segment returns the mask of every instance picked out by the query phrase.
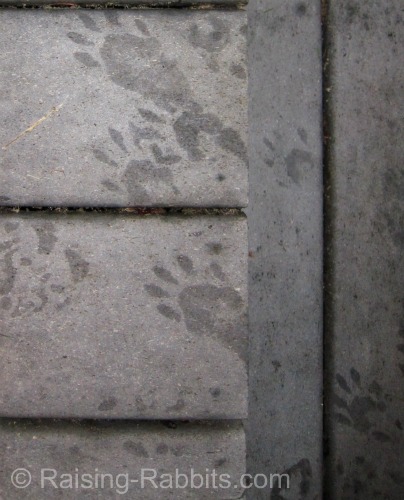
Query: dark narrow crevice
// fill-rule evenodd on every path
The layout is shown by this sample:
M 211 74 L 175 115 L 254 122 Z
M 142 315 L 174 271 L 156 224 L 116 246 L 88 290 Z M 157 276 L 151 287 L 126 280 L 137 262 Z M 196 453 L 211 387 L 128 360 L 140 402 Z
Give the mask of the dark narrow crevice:
M 75 10 L 79 9 L 100 10 L 114 9 L 137 10 L 157 9 L 196 10 L 234 10 L 245 9 L 249 0 L 230 3 L 226 3 L 214 2 L 216 3 L 202 2 L 198 3 L 192 0 L 182 1 L 171 1 L 163 2 L 163 0 L 152 3 L 142 3 L 140 0 L 139 3 L 107 3 L 103 4 L 93 3 L 84 3 L 64 2 L 44 4 L 25 4 L 22 2 L 17 2 L 13 4 L 9 1 L 3 2 L 0 0 L 0 10 L 7 9 L 42 10 Z
M 205 428 L 208 430 L 215 428 L 225 430 L 232 428 L 239 428 L 240 425 L 244 425 L 243 420 L 237 419 L 214 419 L 210 420 L 202 419 L 143 419 L 95 418 L 80 418 L 24 417 L 0 417 L 0 427 L 3 432 L 8 428 L 12 431 L 15 430 L 39 430 L 44 429 L 56 431 L 95 431 L 103 429 L 111 429 L 117 432 L 128 430 L 133 430 L 133 428 L 161 426 L 174 431 L 177 429 L 180 431 L 186 428 L 201 429 Z
M 323 360 L 323 484 L 324 498 L 333 499 L 332 476 L 329 463 L 332 444 L 332 424 L 331 404 L 333 369 L 333 329 L 334 317 L 333 307 L 334 285 L 334 268 L 333 239 L 335 234 L 334 227 L 334 190 L 332 160 L 333 125 L 332 106 L 332 76 L 331 37 L 329 7 L 329 0 L 322 0 L 322 59 L 323 121 L 323 246 Z
M 35 213 L 54 214 L 69 214 L 90 213 L 132 215 L 144 216 L 148 215 L 167 216 L 244 216 L 244 211 L 240 208 L 236 208 L 228 207 L 224 208 L 220 207 L 172 207 L 168 208 L 150 207 L 121 207 L 117 208 L 99 207 L 17 207 L 9 206 L 7 207 L 0 207 L 0 214 L 13 213 L 31 214 Z
M 244 424 L 244 420 L 237 418 L 214 418 L 210 420 L 202 418 L 180 418 L 176 419 L 170 418 L 164 419 L 158 418 L 154 419 L 148 418 L 102 418 L 49 417 L 12 417 L 2 416 L 0 419 L 0 424 L 11 424 L 15 425 L 20 424 L 24 424 L 28 426 L 39 426 L 43 424 L 58 426 L 61 425 L 75 425 L 90 426 L 96 424 L 100 425 L 105 424 L 120 423 L 127 426 L 133 425 L 160 424 L 165 427 L 174 429 L 179 426 L 192 425 L 208 426 L 219 425 L 237 425 Z

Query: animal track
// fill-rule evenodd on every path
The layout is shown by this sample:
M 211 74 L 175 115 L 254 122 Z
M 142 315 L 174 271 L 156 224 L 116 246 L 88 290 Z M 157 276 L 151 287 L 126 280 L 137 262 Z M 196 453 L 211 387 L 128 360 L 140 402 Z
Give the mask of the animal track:
M 175 193 L 179 192 L 173 181 L 173 175 L 170 167 L 180 161 L 181 157 L 170 151 L 164 153 L 155 141 L 163 142 L 165 138 L 152 126 L 147 126 L 143 128 L 136 126 L 133 122 L 129 122 L 127 134 L 129 138 L 125 138 L 121 132 L 111 127 L 109 129 L 109 135 L 115 145 L 119 148 L 120 154 L 115 153 L 114 157 L 120 156 L 125 158 L 126 167 L 119 184 L 111 179 L 105 179 L 100 182 L 105 188 L 112 192 L 127 191 L 129 205 L 140 205 L 150 200 L 150 191 L 162 184 L 166 186 Z M 95 158 L 99 161 L 110 166 L 114 171 L 118 166 L 117 162 L 102 148 L 94 148 L 93 153 Z M 147 142 L 154 159 L 137 159 L 135 148 L 142 149 L 144 142 Z M 153 112 L 141 109 L 148 120 L 155 120 Z
M 383 463 L 377 455 L 378 454 L 368 456 L 358 455 L 354 457 L 350 457 L 349 461 L 344 457 L 338 459 L 336 468 L 339 475 L 341 476 L 340 483 L 342 487 L 342 496 L 337 496 L 343 500 L 347 500 L 363 498 L 370 499 L 387 499 L 392 497 L 383 495 L 382 492 L 396 491 L 403 484 L 404 480 L 399 463 Z
M 53 275 L 47 271 L 47 265 L 39 265 L 40 259 L 36 262 L 34 256 L 19 256 L 19 248 L 20 238 L 14 234 L 18 234 L 19 223 L 5 222 L 4 226 L 5 232 L 14 237 L 0 244 L 0 309 L 8 311 L 11 318 L 23 317 L 38 313 L 43 310 L 50 301 L 50 297 L 53 297 L 51 302 L 58 311 L 70 304 L 71 300 L 67 293 L 66 287 L 52 282 Z M 36 249 L 38 257 L 51 254 L 58 240 L 53 222 L 47 221 L 38 221 L 31 226 L 36 233 L 38 243 Z M 68 263 L 74 283 L 84 279 L 88 273 L 88 262 L 81 258 L 74 245 L 65 250 L 65 256 Z M 17 293 L 15 301 L 12 293 L 18 274 L 23 275 L 19 279 L 24 281 L 27 285 L 24 289 L 24 294 Z M 26 275 L 25 268 L 33 268 Z
M 242 312 L 243 308 L 243 301 L 239 292 L 232 287 L 226 285 L 226 276 L 218 262 L 212 262 L 202 274 L 208 281 L 195 285 L 199 273 L 195 270 L 193 262 L 188 256 L 179 254 L 175 258 L 175 266 L 173 272 L 161 265 L 154 266 L 153 271 L 156 277 L 156 282 L 144 286 L 147 293 L 154 299 L 158 300 L 156 307 L 158 312 L 170 320 L 178 323 L 184 321 L 188 332 L 194 335 L 211 337 L 219 341 L 227 348 L 234 350 L 243 361 L 246 356 L 246 319 Z M 235 320 L 237 311 L 240 311 L 240 316 Z
M 343 425 L 349 426 L 362 433 L 370 433 L 376 440 L 384 442 L 392 440 L 389 435 L 376 429 L 370 417 L 371 413 L 383 413 L 387 410 L 386 399 L 388 402 L 388 396 L 383 394 L 382 388 L 375 380 L 368 388 L 362 387 L 360 374 L 353 368 L 350 369 L 350 383 L 341 375 L 337 373 L 336 380 L 340 391 L 343 391 L 341 396 L 336 393 L 333 396 L 333 402 L 336 409 L 334 414 L 337 421 Z
M 13 288 L 17 271 L 13 264 L 13 256 L 17 250 L 16 246 L 20 240 L 17 238 L 13 238 L 15 239 L 2 241 L 0 244 L 0 253 L 1 257 L 0 262 L 1 275 L 0 282 L 0 295 L 4 296 L 5 295 L 11 292 Z
M 89 71 L 103 71 L 115 85 L 139 95 L 139 110 L 133 109 L 134 120 L 129 122 L 127 132 L 109 127 L 109 136 L 119 149 L 113 148 L 111 156 L 105 149 L 105 142 L 93 150 L 96 160 L 116 169 L 125 161 L 126 169 L 118 184 L 115 179 L 104 179 L 102 183 L 105 189 L 116 192 L 126 188 L 131 202 L 138 204 L 149 200 L 149 192 L 157 185 L 163 183 L 176 192 L 172 169 L 186 154 L 186 160 L 203 161 L 209 158 L 216 146 L 247 163 L 247 148 L 237 131 L 215 114 L 205 112 L 204 105 L 197 102 L 194 86 L 188 79 L 190 69 L 184 73 L 181 68 L 179 49 L 170 54 L 160 32 L 153 33 L 153 23 L 147 23 L 148 17 L 144 15 L 144 20 L 131 17 L 129 33 L 121 26 L 119 11 L 104 12 L 106 23 L 101 23 L 102 18 L 83 12 L 75 13 L 83 24 L 84 33 L 68 32 L 67 36 L 70 42 L 81 48 L 73 53 L 77 61 Z M 229 43 L 230 27 L 228 21 L 207 15 L 206 20 L 201 26 L 195 24 L 189 29 L 182 29 L 180 24 L 175 36 L 179 39 L 187 38 L 187 42 L 193 50 L 210 57 L 222 51 Z M 246 71 L 241 61 L 226 62 L 230 78 L 241 79 Z M 213 141 L 215 147 L 209 145 Z
M 312 498 L 311 489 L 313 478 L 313 474 L 310 459 L 304 458 L 281 473 L 279 478 L 276 478 L 270 496 L 270 500 L 283 500 L 299 498 L 301 500 Z M 290 485 L 286 480 L 286 474 L 290 479 Z
M 106 26 L 101 29 L 95 16 L 80 11 L 76 14 L 81 21 L 88 34 L 68 31 L 67 36 L 74 44 L 87 48 L 75 52 L 74 56 L 79 63 L 91 69 L 104 67 L 110 79 L 117 85 L 125 89 L 138 93 L 145 99 L 150 99 L 160 108 L 172 112 L 179 108 L 194 109 L 195 103 L 193 97 L 192 86 L 178 64 L 180 52 L 173 57 L 167 56 L 166 40 L 161 41 L 158 36 L 146 22 L 147 18 L 131 18 L 130 33 L 121 30 L 119 11 L 105 11 Z M 210 15 L 200 27 L 195 23 L 188 29 L 176 29 L 175 35 L 182 38 L 186 36 L 189 44 L 208 53 L 220 52 L 229 42 L 229 22 Z M 243 68 L 237 65 L 238 78 Z M 111 25 L 111 32 L 105 35 L 102 31 L 107 31 Z M 206 31 L 208 25 L 211 29 Z
M 270 158 L 265 159 L 265 163 L 272 169 L 276 163 L 285 167 L 287 175 L 295 184 L 300 185 L 300 183 L 305 174 L 305 170 L 313 168 L 314 162 L 312 155 L 307 149 L 297 148 L 293 148 L 286 157 L 280 155 L 272 142 L 268 138 L 264 138 L 263 142 L 268 149 Z M 307 148 L 307 134 L 306 130 L 302 128 L 298 128 L 297 133 L 304 148 Z M 280 134 L 274 131 L 274 135 L 277 141 L 282 144 L 284 140 Z M 279 185 L 284 186 L 286 185 L 280 181 L 277 181 Z M 285 147 L 281 147 L 280 150 L 284 151 Z

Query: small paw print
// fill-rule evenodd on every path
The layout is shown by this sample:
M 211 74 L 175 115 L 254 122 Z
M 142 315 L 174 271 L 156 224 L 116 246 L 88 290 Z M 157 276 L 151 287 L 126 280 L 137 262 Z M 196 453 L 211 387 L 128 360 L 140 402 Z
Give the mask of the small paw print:
M 246 320 L 243 310 L 243 300 L 238 290 L 226 284 L 226 275 L 218 262 L 212 261 L 203 272 L 198 272 L 194 267 L 193 261 L 187 255 L 179 254 L 174 257 L 174 264 L 171 270 L 163 265 L 155 265 L 152 269 L 157 281 L 145 285 L 145 289 L 149 296 L 158 301 L 156 308 L 159 313 L 171 321 L 179 323 L 184 321 L 188 332 L 193 335 L 210 337 L 218 341 L 227 348 L 233 350 L 241 359 L 245 361 L 247 347 Z M 209 248 L 220 247 L 220 243 L 212 243 Z M 201 284 L 194 284 L 201 279 Z M 197 278 L 201 274 L 203 278 Z
M 170 149 L 163 151 L 164 138 L 157 129 L 150 125 L 139 126 L 130 121 L 125 135 L 120 131 L 112 127 L 108 129 L 109 136 L 113 143 L 112 149 L 113 157 L 102 147 L 93 148 L 94 159 L 111 167 L 111 171 L 114 175 L 113 179 L 107 178 L 101 181 L 102 186 L 112 192 L 119 192 L 126 189 L 129 205 L 140 205 L 150 201 L 152 192 L 155 192 L 155 188 L 162 185 L 175 194 L 179 192 L 173 180 L 172 166 L 180 161 L 181 157 Z M 119 167 L 118 163 L 114 158 L 119 158 L 120 162 L 123 160 L 126 167 L 120 179 L 116 180 L 114 171 Z M 154 112 L 148 111 L 146 120 L 154 120 Z M 143 149 L 145 143 L 148 149 L 146 153 L 139 154 L 139 149 Z M 145 155 L 144 159 L 138 158 Z M 159 145 L 155 141 L 159 141 Z
M 364 433 L 370 433 L 377 441 L 390 441 L 391 437 L 386 433 L 375 428 L 371 415 L 385 412 L 387 408 L 386 401 L 388 401 L 388 396 L 384 394 L 381 386 L 375 380 L 370 386 L 366 387 L 362 386 L 360 374 L 352 367 L 350 373 L 350 383 L 340 374 L 335 375 L 339 390 L 339 394 L 335 393 L 333 397 L 333 403 L 335 408 L 334 413 L 336 419 L 340 424 L 352 427 L 359 432 Z
M 293 148 L 285 157 L 283 152 L 287 146 L 283 137 L 278 132 L 274 132 L 276 143 L 273 142 L 266 137 L 263 140 L 264 145 L 268 148 L 267 158 L 264 160 L 268 167 L 273 168 L 281 165 L 287 175 L 289 180 L 300 186 L 301 181 L 305 178 L 307 171 L 313 168 L 314 164 L 314 160 L 312 155 L 308 149 L 308 137 L 305 128 L 297 128 L 297 134 L 299 139 L 296 138 L 296 142 L 300 142 L 301 147 Z M 287 183 L 277 180 L 280 186 L 285 187 Z

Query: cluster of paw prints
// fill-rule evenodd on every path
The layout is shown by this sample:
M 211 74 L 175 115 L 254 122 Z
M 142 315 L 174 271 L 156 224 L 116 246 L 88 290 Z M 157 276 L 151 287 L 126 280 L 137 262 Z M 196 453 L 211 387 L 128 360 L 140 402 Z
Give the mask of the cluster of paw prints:
M 143 107 L 133 111 L 137 114 L 134 121 L 129 121 L 124 131 L 110 126 L 108 133 L 113 142 L 111 155 L 104 146 L 94 148 L 93 153 L 98 161 L 111 167 L 111 172 L 116 172 L 122 161 L 116 162 L 117 158 L 124 158 L 125 169 L 120 178 L 107 178 L 102 181 L 103 188 L 113 192 L 126 192 L 129 203 L 139 205 L 150 201 L 150 193 L 156 188 L 166 187 L 169 193 L 178 194 L 178 189 L 174 181 L 173 166 L 182 161 L 203 161 L 207 154 L 201 143 L 201 136 L 209 137 L 219 148 L 236 156 L 243 162 L 247 163 L 247 148 L 237 131 L 223 123 L 220 117 L 212 113 L 206 113 L 194 97 L 191 85 L 176 59 L 167 59 L 163 43 L 153 34 L 144 20 L 134 18 L 130 33 L 123 32 L 118 11 L 106 11 L 106 27 L 101 27 L 93 16 L 83 12 L 76 13 L 83 24 L 84 33 L 72 32 L 67 33 L 69 40 L 82 49 L 74 52 L 74 57 L 89 70 L 97 68 L 102 69 L 113 83 L 124 89 L 139 94 Z M 229 23 L 212 15 L 208 20 L 209 30 L 207 34 L 196 24 L 186 31 L 189 44 L 195 48 L 204 50 L 211 55 L 222 50 L 229 42 Z M 236 64 L 229 70 L 235 77 L 246 78 L 245 71 L 242 65 Z M 215 179 L 221 183 L 226 177 L 218 171 Z M 104 34 L 109 25 L 112 29 L 110 33 Z
M 105 22 L 100 17 L 79 11 L 75 14 L 83 27 L 82 32 L 71 31 L 67 33 L 68 39 L 76 45 L 74 56 L 80 64 L 89 69 L 101 68 L 112 82 L 123 88 L 137 93 L 153 102 L 159 107 L 172 112 L 179 108 L 188 108 L 194 106 L 192 85 L 187 76 L 178 65 L 183 56 L 182 51 L 187 47 L 197 55 L 203 54 L 203 61 L 208 60 L 213 73 L 220 71 L 220 65 L 216 57 L 231 43 L 233 48 L 238 34 L 234 33 L 235 39 L 231 41 L 231 21 L 213 13 L 205 14 L 203 23 L 194 22 L 188 25 L 186 18 L 178 19 L 173 18 L 169 24 L 161 25 L 154 20 L 148 23 L 150 17 L 144 16 L 130 17 L 130 24 L 122 27 L 120 11 L 109 10 L 104 12 Z M 223 60 L 222 65 L 226 66 L 230 77 L 246 80 L 245 62 Z M 168 46 L 166 37 L 170 31 L 180 44 L 171 56 L 168 55 Z M 247 25 L 241 25 L 239 29 L 241 38 L 246 36 Z
M 0 243 L 0 308 L 9 312 L 11 318 L 27 316 L 41 312 L 49 302 L 52 295 L 52 303 L 58 311 L 71 304 L 71 298 L 67 295 L 65 286 L 52 282 L 52 274 L 47 269 L 45 264 L 28 273 L 29 279 L 24 295 L 18 294 L 15 302 L 11 297 L 19 272 L 23 274 L 24 268 L 34 266 L 32 255 L 20 257 L 18 259 L 20 239 L 18 235 L 19 222 L 5 222 L 4 227 L 5 233 L 11 236 Z M 47 255 L 52 252 L 57 241 L 54 225 L 50 222 L 39 222 L 33 225 L 39 242 L 35 251 L 39 255 Z M 85 278 L 89 271 L 89 263 L 82 258 L 77 250 L 73 246 L 66 249 L 64 253 L 70 269 L 73 282 L 77 282 Z
M 175 264 L 172 269 L 157 265 L 153 267 L 153 272 L 156 278 L 155 282 L 144 285 L 149 296 L 156 300 L 156 309 L 163 316 L 173 322 L 184 322 L 188 332 L 194 335 L 211 337 L 236 352 L 241 359 L 245 359 L 246 344 L 246 334 L 243 313 L 243 300 L 238 290 L 226 284 L 227 278 L 219 263 L 214 260 L 209 264 L 209 270 L 202 272 L 203 278 L 198 278 L 199 273 L 195 270 L 193 262 L 187 255 L 177 255 L 174 259 Z M 215 242 L 208 244 L 212 252 L 220 251 L 221 245 Z M 236 326 L 234 319 L 238 313 L 240 316 Z

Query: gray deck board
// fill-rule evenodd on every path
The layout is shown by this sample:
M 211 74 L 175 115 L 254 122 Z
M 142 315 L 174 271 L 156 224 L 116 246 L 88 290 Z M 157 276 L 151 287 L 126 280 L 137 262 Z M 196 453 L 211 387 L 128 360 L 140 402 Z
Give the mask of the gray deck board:
M 322 291 L 322 151 L 321 40 L 320 1 L 291 2 L 272 0 L 251 2 L 249 6 L 250 142 L 250 206 L 248 211 L 250 248 L 249 310 L 251 335 L 250 366 L 250 401 L 248 430 L 249 468 L 252 473 L 286 472 L 290 474 L 291 490 L 271 491 L 254 489 L 249 492 L 251 500 L 274 498 L 297 499 L 321 499 L 322 477 Z
M 96 499 L 141 498 L 146 500 L 171 499 L 235 499 L 241 496 L 240 477 L 245 471 L 245 437 L 241 423 L 200 423 L 178 424 L 172 429 L 160 423 L 107 422 L 17 421 L 0 419 L 0 444 L 2 451 L 2 474 L 0 480 L 0 494 L 3 499 L 53 499 L 61 496 L 65 499 Z M 22 468 L 29 472 L 33 481 L 25 488 L 14 488 L 10 480 L 14 470 Z M 212 487 L 212 476 L 208 487 L 205 479 L 203 488 L 191 488 L 192 469 L 194 474 L 210 475 L 216 471 L 216 489 Z M 172 477 L 175 485 L 176 471 L 187 476 L 189 484 L 186 488 L 167 489 L 167 473 Z M 221 481 L 220 476 L 227 474 L 231 487 L 219 488 Z M 147 478 L 154 477 L 155 470 L 157 490 Z M 101 474 L 110 474 L 112 479 L 106 478 L 103 486 Z M 41 477 L 53 477 L 54 484 L 45 478 L 41 487 Z M 181 487 L 185 484 L 185 479 L 180 477 L 178 483 Z M 69 473 L 74 478 L 69 489 Z M 75 477 L 80 485 L 85 487 L 75 488 Z M 197 487 L 200 483 L 196 477 L 194 483 Z M 88 489 L 89 479 L 93 487 Z
M 329 298 L 326 345 L 328 403 L 327 408 L 327 433 L 329 438 L 328 483 L 328 497 L 333 499 L 404 498 L 404 480 L 402 465 L 404 449 L 403 430 L 404 421 L 403 386 L 404 364 L 403 313 L 402 302 L 404 286 L 403 247 L 403 153 L 403 88 L 404 74 L 402 60 L 404 37 L 401 1 L 379 2 L 354 2 L 343 0 L 332 0 L 330 6 L 328 58 L 330 66 L 330 110 L 333 125 L 330 142 L 329 230 L 330 238 L 328 276 Z
M 238 207 L 247 205 L 247 122 L 246 13 L 242 11 L 216 11 L 180 9 L 130 10 L 7 10 L 0 10 L 1 73 L 0 78 L 0 206 L 189 206 Z
M 247 409 L 246 351 L 247 347 L 246 293 L 247 257 L 245 249 L 246 221 L 244 217 L 157 217 L 97 214 L 28 214 L 0 214 L 0 318 L 1 322 L 0 415 L 12 417 L 145 418 L 245 418 Z

